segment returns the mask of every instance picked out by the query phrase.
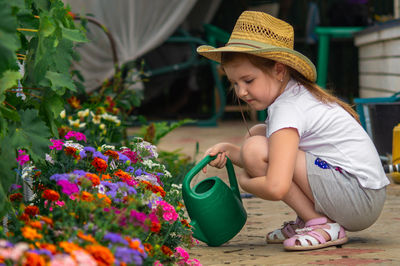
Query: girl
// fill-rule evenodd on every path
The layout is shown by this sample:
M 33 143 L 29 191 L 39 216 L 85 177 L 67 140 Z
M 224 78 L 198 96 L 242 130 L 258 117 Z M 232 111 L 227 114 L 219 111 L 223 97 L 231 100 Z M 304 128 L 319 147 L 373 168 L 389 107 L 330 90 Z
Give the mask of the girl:
M 264 110 L 268 107 L 268 117 L 264 124 L 255 126 L 250 129 L 242 147 L 229 143 L 219 143 L 208 149 L 205 154 L 218 155 L 209 165 L 219 168 L 224 167 L 228 156 L 235 165 L 244 169 L 237 177 L 242 189 L 266 200 L 282 200 L 295 211 L 298 217 L 296 221 L 285 222 L 281 228 L 267 234 L 267 243 L 283 243 L 285 250 L 306 250 L 344 244 L 348 241 L 345 230 L 358 231 L 371 226 L 380 215 L 386 196 L 386 186 L 390 183 L 384 172 L 377 152 L 370 138 L 360 125 L 357 114 L 350 106 L 323 90 L 315 84 L 316 76 L 315 68 L 311 61 L 303 55 L 293 50 L 294 37 L 293 28 L 287 23 L 262 12 L 245 11 L 238 19 L 228 42 L 224 47 L 218 48 L 207 46 L 201 46 L 197 49 L 198 53 L 210 59 L 220 62 L 238 97 L 257 110 Z

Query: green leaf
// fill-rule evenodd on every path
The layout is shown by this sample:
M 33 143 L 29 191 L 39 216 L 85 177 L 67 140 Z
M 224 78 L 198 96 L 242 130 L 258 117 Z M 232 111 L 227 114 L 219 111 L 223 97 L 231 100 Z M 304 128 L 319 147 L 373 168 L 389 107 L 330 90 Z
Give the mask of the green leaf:
M 17 26 L 17 22 L 16 17 L 13 16 L 11 12 L 12 8 L 3 0 L 0 4 L 0 73 L 10 68 L 14 68 L 17 66 L 16 63 L 17 58 L 15 52 L 20 46 L 20 42 L 16 30 Z
M 9 133 L 11 137 L 10 141 L 15 147 L 19 148 L 23 148 L 27 149 L 29 154 L 34 161 L 41 160 L 43 159 L 45 154 L 48 150 L 48 146 L 51 144 L 49 140 L 51 135 L 49 130 L 45 123 L 39 115 L 38 110 L 34 109 L 29 109 L 22 111 L 18 111 L 21 118 L 21 122 L 17 125 L 12 126 Z
M 71 29 L 63 27 L 62 28 L 62 36 L 67 39 L 72 41 L 79 42 L 87 42 L 89 41 L 81 30 L 77 29 Z
M 64 102 L 62 97 L 54 93 L 51 93 L 43 99 L 43 111 L 45 114 L 47 118 L 48 123 L 50 127 L 51 132 L 53 136 L 58 136 L 58 131 L 57 126 L 55 121 L 59 116 L 60 112 L 64 109 Z
M 39 34 L 45 37 L 47 37 L 53 33 L 55 31 L 56 27 L 53 22 L 49 19 L 50 18 L 46 16 L 42 16 L 41 15 L 40 20 Z
M 76 89 L 72 79 L 70 75 L 59 73 L 51 71 L 47 71 L 46 75 L 44 76 L 49 80 L 50 80 L 52 89 L 57 92 L 57 90 L 64 88 L 68 88 L 69 90 L 76 91 Z
M 14 110 L 8 108 L 1 104 L 0 105 L 0 111 L 2 115 L 6 118 L 17 122 L 20 121 L 19 113 Z
M 8 136 L 0 139 L 0 159 L 1 157 L 0 164 L 1 173 L 0 184 L 0 217 L 4 216 L 10 209 L 11 205 L 7 196 L 7 192 L 9 188 L 15 179 L 15 173 L 13 170 L 17 165 L 15 155 L 16 155 L 15 148 L 11 144 L 11 142 Z
M 16 71 L 8 70 L 4 72 L 0 79 L 0 94 L 5 92 L 5 90 L 17 85 L 18 78 L 19 79 L 23 78 L 22 77 L 19 71 Z

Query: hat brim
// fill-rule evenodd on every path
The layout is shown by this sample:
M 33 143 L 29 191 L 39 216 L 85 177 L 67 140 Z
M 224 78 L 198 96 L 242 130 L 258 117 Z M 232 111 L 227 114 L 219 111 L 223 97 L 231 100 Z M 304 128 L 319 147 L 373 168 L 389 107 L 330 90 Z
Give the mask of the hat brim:
M 282 63 L 296 70 L 309 80 L 315 82 L 317 77 L 316 70 L 314 65 L 307 57 L 300 53 L 294 50 L 282 47 L 271 46 L 266 48 L 259 48 L 259 49 L 242 46 L 234 45 L 230 45 L 218 48 L 213 47 L 208 45 L 202 45 L 197 48 L 197 52 L 201 55 L 216 62 L 221 63 L 221 52 L 238 52 L 250 54 L 257 56 L 263 57 L 269 59 Z

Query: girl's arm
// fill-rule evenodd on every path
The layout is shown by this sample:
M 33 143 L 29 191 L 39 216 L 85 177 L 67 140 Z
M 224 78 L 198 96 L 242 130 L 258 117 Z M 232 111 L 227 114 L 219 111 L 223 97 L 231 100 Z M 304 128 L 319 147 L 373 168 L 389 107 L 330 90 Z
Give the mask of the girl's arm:
M 271 200 L 282 200 L 289 190 L 292 180 L 296 163 L 299 141 L 299 136 L 297 130 L 293 128 L 284 128 L 273 133 L 268 141 L 268 168 L 265 176 L 260 176 L 251 178 L 245 173 L 239 175 L 239 181 L 242 188 L 247 191 L 261 198 Z

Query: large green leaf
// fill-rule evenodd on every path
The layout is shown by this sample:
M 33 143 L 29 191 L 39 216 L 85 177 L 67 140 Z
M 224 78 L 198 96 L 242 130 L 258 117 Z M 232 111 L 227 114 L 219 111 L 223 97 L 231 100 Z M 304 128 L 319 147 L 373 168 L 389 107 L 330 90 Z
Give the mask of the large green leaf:
M 58 128 L 56 123 L 56 119 L 58 118 L 60 113 L 64 108 L 64 101 L 62 97 L 52 92 L 50 93 L 46 93 L 46 95 L 43 101 L 42 108 L 43 106 L 42 111 L 45 115 L 52 134 L 54 136 L 58 136 Z
M 0 164 L 1 173 L 0 184 L 0 217 L 4 216 L 10 209 L 11 206 L 6 193 L 11 185 L 15 180 L 15 172 L 12 170 L 17 166 L 16 161 L 16 156 L 15 158 L 16 153 L 15 149 L 11 144 L 10 138 L 7 136 L 0 139 L 0 159 L 1 157 Z
M 79 42 L 87 42 L 89 41 L 86 37 L 84 33 L 78 29 L 71 29 L 63 27 L 62 28 L 62 36 L 67 39 L 72 41 Z
M 1 75 L 0 76 L 0 94 L 4 93 L 5 91 L 6 90 L 12 87 L 17 85 L 18 78 L 19 79 L 23 78 L 22 77 L 19 71 L 7 70 Z
M 0 4 L 0 73 L 8 69 L 12 68 L 16 68 L 16 62 L 17 58 L 15 52 L 20 46 L 20 42 L 16 30 L 17 26 L 17 22 L 16 17 L 12 15 L 11 10 L 10 4 L 5 1 L 1 1 Z
M 59 73 L 51 71 L 47 71 L 46 75 L 45 76 L 51 83 L 51 88 L 55 91 L 57 92 L 57 90 L 65 88 L 68 88 L 69 90 L 76 91 L 75 85 L 70 75 L 62 74 L 64 73 Z
M 39 115 L 38 110 L 34 109 L 30 109 L 23 111 L 19 111 L 21 119 L 21 123 L 15 126 L 10 127 L 11 142 L 15 147 L 19 148 L 23 148 L 27 149 L 31 157 L 35 161 L 43 159 L 45 154 L 48 150 L 48 147 L 51 143 L 49 139 L 51 135 L 49 130 L 45 123 Z

